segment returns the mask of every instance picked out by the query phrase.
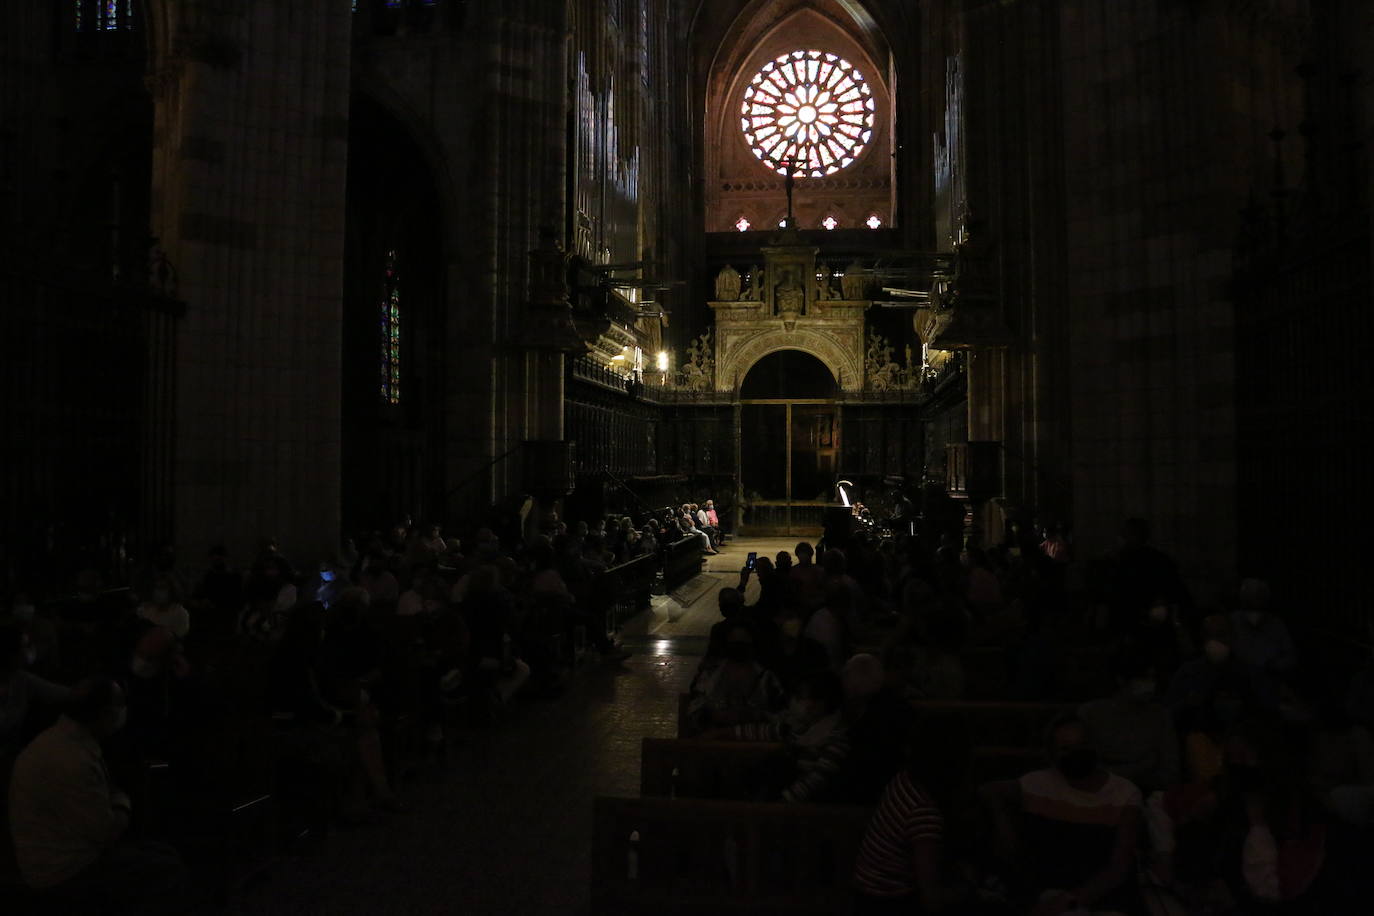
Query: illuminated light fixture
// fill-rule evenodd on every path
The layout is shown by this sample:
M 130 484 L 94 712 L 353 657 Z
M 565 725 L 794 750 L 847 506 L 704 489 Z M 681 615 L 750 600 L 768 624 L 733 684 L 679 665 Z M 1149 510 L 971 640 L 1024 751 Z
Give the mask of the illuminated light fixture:
M 836 484 L 838 493 L 844 507 L 851 507 L 852 503 L 849 497 L 847 489 L 854 487 L 853 483 L 847 480 L 841 480 Z
M 667 351 L 660 351 L 657 355 L 657 367 L 660 372 L 667 372 L 669 367 L 669 359 Z
M 738 231 L 743 232 L 747 231 L 751 228 L 751 224 L 745 216 L 740 216 L 738 220 L 734 224 Z
M 833 230 L 838 226 L 838 222 L 833 215 L 828 215 L 825 219 L 821 221 L 821 225 L 828 230 Z
M 866 225 L 871 229 L 876 230 L 882 225 L 882 221 L 877 214 L 872 214 L 866 221 Z

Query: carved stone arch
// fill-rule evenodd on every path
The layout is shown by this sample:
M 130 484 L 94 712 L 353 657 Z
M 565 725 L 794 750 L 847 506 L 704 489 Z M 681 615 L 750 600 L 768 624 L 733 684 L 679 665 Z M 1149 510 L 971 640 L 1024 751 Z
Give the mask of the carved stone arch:
M 717 339 L 717 390 L 738 396 L 741 384 L 751 368 L 760 360 L 773 353 L 784 350 L 797 350 L 815 357 L 825 364 L 835 378 L 839 391 L 851 390 L 862 386 L 862 352 L 855 341 L 845 341 L 846 334 L 799 327 L 791 331 L 781 328 L 761 332 L 731 346 Z
M 450 159 L 440 138 L 436 135 L 431 122 L 419 113 L 419 109 L 409 103 L 404 94 L 374 72 L 355 77 L 355 95 L 364 97 L 402 125 L 423 156 L 439 194 L 443 249 L 446 259 L 453 261 L 462 235 L 457 228 L 463 224 L 460 215 L 461 204 L 460 195 L 450 167 Z

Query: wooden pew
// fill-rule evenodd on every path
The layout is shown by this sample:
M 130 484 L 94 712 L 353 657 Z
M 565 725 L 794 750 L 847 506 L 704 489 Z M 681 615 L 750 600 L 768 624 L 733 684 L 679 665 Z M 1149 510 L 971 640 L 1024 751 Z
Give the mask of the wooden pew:
M 608 633 L 617 630 L 625 621 L 649 607 L 653 583 L 659 568 L 659 557 L 655 554 L 645 554 L 610 568 L 600 576 L 593 589 L 609 598 L 606 624 Z
M 755 799 L 766 784 L 768 769 L 785 755 L 785 746 L 779 743 L 744 741 L 721 741 L 645 738 L 642 742 L 641 775 L 641 794 L 646 797 L 665 797 L 746 800 Z
M 687 536 L 663 546 L 664 587 L 670 593 L 693 578 L 702 571 L 704 556 L 701 546 L 701 538 L 694 536 Z
M 599 916 L 720 913 L 843 914 L 851 911 L 851 877 L 856 854 L 872 811 L 862 807 L 649 798 L 600 798 L 595 799 L 591 879 L 591 912 Z

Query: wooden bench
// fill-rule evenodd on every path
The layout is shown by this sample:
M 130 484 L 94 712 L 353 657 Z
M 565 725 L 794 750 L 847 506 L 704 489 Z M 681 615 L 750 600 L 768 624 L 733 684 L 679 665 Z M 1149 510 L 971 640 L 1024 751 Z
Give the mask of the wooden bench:
M 851 911 L 853 865 L 872 810 L 862 807 L 649 798 L 599 798 L 595 799 L 591 879 L 591 912 L 603 916 L 623 914 L 786 913 L 844 914 Z
M 659 557 L 655 554 L 647 554 L 610 568 L 598 577 L 593 589 L 606 596 L 608 602 L 606 626 L 609 633 L 617 630 L 626 620 L 649 607 L 654 580 L 659 568 Z
M 641 794 L 646 797 L 700 798 L 746 800 L 757 798 L 767 779 L 767 769 L 785 754 L 785 745 L 769 742 L 644 738 L 642 742 L 641 775 Z
M 664 586 L 669 593 L 689 581 L 702 571 L 704 556 L 701 546 L 701 539 L 695 536 L 688 536 L 667 544 L 662 548 L 664 573 Z

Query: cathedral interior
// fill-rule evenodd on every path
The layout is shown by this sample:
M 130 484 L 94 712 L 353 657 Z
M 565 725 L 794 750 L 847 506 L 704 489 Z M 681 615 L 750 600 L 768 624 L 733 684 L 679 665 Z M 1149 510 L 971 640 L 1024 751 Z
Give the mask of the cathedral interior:
M 21 912 L 161 912 L 150 903 L 80 897 L 81 881 L 105 889 L 113 839 L 69 874 L 25 851 L 43 807 L 30 804 L 25 755 L 53 729 L 86 727 L 99 697 L 127 693 L 131 726 L 104 738 L 108 787 L 155 886 L 154 840 L 185 861 L 166 912 L 386 913 L 919 912 L 1340 913 L 1341 858 L 1374 828 L 1374 626 L 1363 563 L 1372 500 L 1357 442 L 1374 383 L 1363 345 L 1374 340 L 1374 3 L 1349 0 L 32 0 L 0 4 L 0 308 L 5 316 L 0 504 L 0 652 L 30 661 L 0 661 L 0 772 L 10 781 L 0 891 Z M 858 588 L 834 668 L 849 691 L 854 658 L 906 666 L 921 715 L 962 714 L 984 762 L 1035 704 L 1089 714 L 1146 648 L 1161 699 L 1213 642 L 1246 656 L 1243 613 L 1270 613 L 1301 664 L 1258 660 L 1268 686 L 1252 695 L 1292 747 L 1318 746 L 1328 707 L 1346 715 L 1340 740 L 1367 741 L 1360 811 L 1323 798 L 1324 866 L 1266 896 L 1247 875 L 1226 905 L 1187 896 L 1120 903 L 1094 879 L 1000 911 L 864 882 L 878 796 L 808 814 L 727 782 L 757 773 L 720 730 L 738 720 L 692 718 L 727 637 L 727 589 L 811 627 L 834 586 L 754 564 L 805 541 L 840 553 L 824 569 Z M 330 589 L 337 573 L 367 609 L 348 625 L 372 634 L 386 659 L 329 700 L 338 733 L 314 743 L 245 711 L 300 648 L 315 594 L 324 655 L 345 669 L 365 652 L 329 645 L 351 600 Z M 552 578 L 571 597 L 553 630 L 494 630 L 498 668 L 435 661 L 445 612 L 477 647 L 488 631 L 469 591 L 490 575 L 538 618 Z M 322 749 L 355 765 L 372 808 L 340 829 L 313 791 Z M 1194 764 L 1191 722 L 1227 756 L 1241 725 L 1171 705 L 1175 751 Z M 1057 640 L 1055 687 L 1025 687 L 1047 632 Z M 1134 780 L 1145 796 L 1207 781 L 1201 770 Z M 1180 634 L 1166 649 L 1134 616 L 1159 608 Z M 162 686 L 155 715 L 137 663 L 156 649 Z M 1003 609 L 1034 608 L 1013 637 L 987 634 Z M 946 637 L 959 644 L 960 687 L 939 680 Z M 77 712 L 39 711 L 38 674 Z M 958 637 L 941 636 L 935 606 L 963 608 Z M 806 765 L 795 723 L 770 736 Z M 1102 662 L 1102 680 L 1079 684 L 1062 672 Z M 1307 834 L 1276 829 L 1275 861 Z M 445 693 L 453 672 L 484 688 Z M 651 759 L 672 774 L 651 791 Z

